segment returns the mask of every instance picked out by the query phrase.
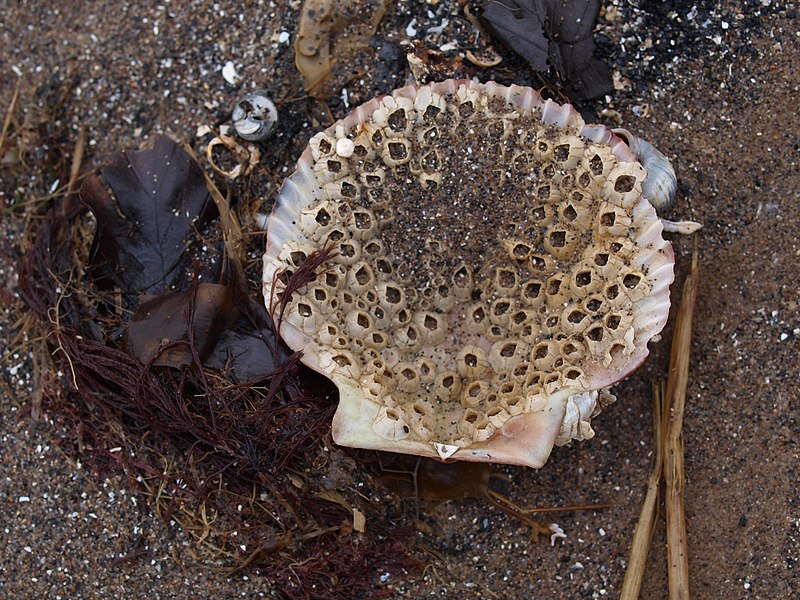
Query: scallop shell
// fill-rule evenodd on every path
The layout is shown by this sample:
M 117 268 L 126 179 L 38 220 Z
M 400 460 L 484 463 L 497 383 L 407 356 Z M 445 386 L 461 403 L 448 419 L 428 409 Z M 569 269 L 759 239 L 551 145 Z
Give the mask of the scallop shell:
M 443 458 L 542 466 L 555 444 L 592 437 L 591 418 L 600 411 L 598 391 L 631 373 L 648 355 L 648 342 L 662 330 L 667 318 L 674 257 L 647 193 L 652 176 L 625 141 L 604 126 L 587 124 L 571 106 L 544 100 L 531 88 L 457 79 L 421 86 L 409 86 L 369 102 L 312 139 L 281 191 L 269 220 L 264 268 L 264 296 L 269 306 L 284 289 L 280 272 L 297 268 L 286 248 L 302 248 L 305 255 L 331 245 L 337 253 L 314 280 L 296 291 L 287 303 L 280 331 L 289 347 L 302 351 L 305 364 L 331 378 L 340 390 L 340 403 L 331 428 L 337 444 Z

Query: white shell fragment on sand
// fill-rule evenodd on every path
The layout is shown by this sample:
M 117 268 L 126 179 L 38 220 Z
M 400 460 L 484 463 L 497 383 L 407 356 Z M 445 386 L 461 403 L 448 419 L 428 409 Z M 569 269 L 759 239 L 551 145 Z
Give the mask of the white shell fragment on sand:
M 286 301 L 280 332 L 289 347 L 303 352 L 302 362 L 332 379 L 341 394 L 331 433 L 338 444 L 434 457 L 543 466 L 554 446 L 593 436 L 591 420 L 610 399 L 600 391 L 634 371 L 648 355 L 648 342 L 662 330 L 667 318 L 674 257 L 652 205 L 641 193 L 649 174 L 623 141 L 605 126 L 585 124 L 574 108 L 544 100 L 531 88 L 452 80 L 421 86 L 410 86 L 369 102 L 312 139 L 283 188 L 270 216 L 264 267 L 264 296 L 270 307 Z M 287 281 L 306 258 L 328 247 L 336 252 L 317 272 L 317 278 L 283 299 Z

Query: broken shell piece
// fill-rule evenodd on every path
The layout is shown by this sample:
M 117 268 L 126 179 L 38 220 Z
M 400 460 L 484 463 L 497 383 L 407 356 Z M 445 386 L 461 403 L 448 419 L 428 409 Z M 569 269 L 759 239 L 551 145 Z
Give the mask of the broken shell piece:
M 241 145 L 233 138 L 229 136 L 220 134 L 220 135 L 210 140 L 206 148 L 206 157 L 213 170 L 228 179 L 234 180 L 240 176 L 246 176 L 251 173 L 253 169 L 257 164 L 260 158 L 260 151 L 253 144 Z M 219 166 L 216 161 L 214 154 L 214 148 L 218 146 L 224 148 L 231 153 L 233 158 L 237 163 L 233 168 L 226 170 Z
M 439 456 L 443 461 L 453 456 L 459 448 L 458 446 L 438 443 L 433 443 L 434 446 Z
M 256 90 L 246 95 L 237 102 L 232 111 L 232 118 L 234 130 L 242 138 L 248 141 L 261 141 L 271 136 L 277 124 L 278 114 L 274 104 L 264 90 Z
M 501 55 L 492 48 L 488 48 L 482 51 L 478 50 L 474 51 L 470 49 L 466 51 L 466 59 L 470 62 L 479 67 L 488 68 L 499 65 L 503 60 Z
M 558 539 L 566 539 L 567 536 L 561 527 L 556 523 L 552 523 L 549 525 L 549 529 L 551 532 L 551 539 L 550 537 L 551 546 L 555 546 L 555 544 Z
M 287 301 L 281 331 L 289 347 L 303 352 L 301 361 L 332 379 L 341 393 L 331 429 L 337 444 L 432 457 L 543 466 L 554 445 L 594 435 L 590 422 L 604 404 L 600 390 L 628 375 L 647 357 L 649 341 L 662 330 L 667 317 L 674 256 L 651 203 L 641 194 L 647 172 L 624 142 L 603 126 L 586 125 L 574 108 L 543 100 L 532 88 L 450 80 L 423 86 L 410 86 L 369 102 L 310 141 L 294 174 L 285 181 L 270 218 L 264 262 L 264 294 L 270 306 L 283 288 L 278 272 L 297 269 L 297 247 L 307 256 L 328 246 L 337 254 L 320 267 L 318 280 L 298 289 Z
M 672 221 L 665 219 L 661 219 L 664 232 L 678 233 L 686 235 L 694 233 L 702 228 L 702 224 L 694 221 Z

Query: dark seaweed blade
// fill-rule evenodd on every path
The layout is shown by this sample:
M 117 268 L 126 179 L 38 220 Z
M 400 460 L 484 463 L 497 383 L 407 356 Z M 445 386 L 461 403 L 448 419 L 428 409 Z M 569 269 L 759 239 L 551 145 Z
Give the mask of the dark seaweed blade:
M 97 219 L 97 228 L 90 253 L 90 269 L 95 282 L 105 288 L 116 286 L 126 298 L 127 306 L 135 305 L 137 294 L 156 294 L 187 287 L 189 282 L 187 249 L 193 231 L 208 211 L 211 201 L 202 172 L 198 166 L 178 144 L 166 137 L 159 136 L 151 150 L 118 153 L 109 166 L 102 169 L 99 176 L 88 178 L 81 189 L 81 198 L 91 209 Z
M 255 382 L 273 376 L 279 368 L 287 363 L 292 355 L 292 351 L 276 338 L 273 322 L 262 303 L 248 297 L 245 308 L 241 308 L 239 318 L 220 335 L 212 352 L 204 364 L 207 368 L 221 370 L 235 383 Z M 289 391 L 292 396 L 298 395 L 296 383 Z M 294 377 L 283 382 L 291 387 Z
M 235 319 L 237 311 L 234 302 L 234 288 L 216 284 L 202 283 L 191 289 L 162 295 L 142 303 L 133 315 L 123 338 L 123 348 L 142 363 L 178 368 L 195 363 L 194 352 L 201 361 L 211 355 L 219 337 Z
M 545 72 L 549 71 L 548 56 L 549 41 L 545 35 L 544 26 L 547 15 L 545 0 L 490 0 L 487 4 L 481 17 L 485 27 L 494 37 L 501 40 L 526 60 L 535 71 Z
M 481 19 L 489 32 L 523 57 L 534 70 L 545 73 L 552 67 L 562 82 L 566 95 L 573 101 L 593 99 L 613 91 L 613 84 L 610 71 L 604 61 L 595 55 L 596 48 L 592 34 L 600 8 L 599 0 L 488 0 Z
M 558 44 L 574 44 L 591 37 L 600 8 L 599 0 L 547 0 L 547 17 L 545 21 L 545 28 L 548 38 Z
M 302 377 L 298 373 L 298 357 L 276 337 L 273 322 L 262 303 L 251 298 L 235 299 L 236 292 L 232 286 L 202 283 L 190 289 L 158 296 L 140 304 L 130 320 L 123 339 L 123 349 L 144 364 L 179 368 L 201 362 L 203 367 L 218 370 L 234 384 L 251 384 L 272 378 L 294 398 L 304 397 L 321 398 L 332 395 L 330 390 L 321 386 L 305 371 Z
M 593 39 L 589 38 L 575 44 L 563 44 L 559 48 L 560 61 L 554 63 L 559 74 L 564 83 L 566 96 L 575 101 L 589 100 L 601 97 L 614 91 L 612 76 L 607 64 L 600 58 L 593 55 L 595 47 Z
M 600 8 L 599 0 L 550 0 L 548 7 L 548 17 L 545 23 L 546 35 L 551 42 L 549 56 L 552 65 L 564 83 L 567 96 L 572 100 L 587 100 L 600 97 L 613 91 L 613 83 L 610 70 L 604 61 L 595 55 L 596 46 L 592 34 Z

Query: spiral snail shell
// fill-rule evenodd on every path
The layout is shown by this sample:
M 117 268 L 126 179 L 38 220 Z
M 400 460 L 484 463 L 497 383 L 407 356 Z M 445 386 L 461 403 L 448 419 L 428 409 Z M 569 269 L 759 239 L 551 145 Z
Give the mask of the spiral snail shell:
M 626 129 L 621 128 L 611 130 L 625 142 L 646 169 L 648 176 L 643 184 L 642 195 L 659 211 L 671 206 L 677 191 L 677 176 L 668 158 L 650 143 L 636 136 Z
M 231 116 L 235 132 L 244 140 L 256 142 L 265 140 L 273 134 L 278 120 L 278 114 L 275 105 L 264 90 L 257 90 L 247 94 L 237 102 L 233 109 Z

